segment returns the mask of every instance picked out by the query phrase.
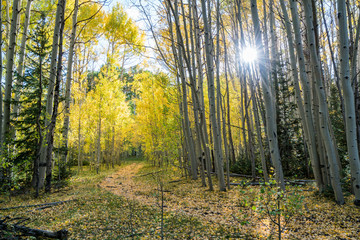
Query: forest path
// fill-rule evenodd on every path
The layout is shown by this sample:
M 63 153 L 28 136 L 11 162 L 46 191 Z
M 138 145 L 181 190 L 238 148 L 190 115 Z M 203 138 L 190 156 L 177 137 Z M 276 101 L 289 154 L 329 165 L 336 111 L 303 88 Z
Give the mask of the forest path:
M 142 184 L 136 183 L 135 177 L 139 171 L 145 164 L 141 162 L 138 163 L 133 163 L 120 168 L 120 170 L 110 176 L 106 177 L 102 182 L 100 186 L 108 191 L 109 191 L 116 195 L 124 197 L 129 200 L 137 200 L 143 204 L 151 205 L 156 199 L 140 197 L 144 194 L 140 194 L 143 190 L 144 186 Z M 147 202 L 152 199 L 154 201 Z
M 191 180 L 183 178 L 179 175 L 149 167 L 145 162 L 137 162 L 123 166 L 115 173 L 105 178 L 100 185 L 104 189 L 129 200 L 161 210 L 161 192 L 159 188 L 161 181 L 163 186 L 163 205 L 165 216 L 174 215 L 191 217 L 194 221 L 194 226 L 198 220 L 207 226 L 212 226 L 212 230 L 220 231 L 227 229 L 240 238 L 247 234 L 254 236 L 258 239 L 266 239 L 272 233 L 276 233 L 275 227 L 265 213 L 261 214 L 258 209 L 259 205 L 260 186 L 243 187 L 237 186 L 225 192 L 218 191 L 215 184 L 215 191 L 208 191 L 206 187 L 201 187 L 201 180 Z M 303 204 L 307 207 L 307 211 L 303 210 L 300 214 L 291 218 L 287 226 L 287 230 L 283 232 L 284 239 L 329 239 L 329 231 L 317 231 L 321 229 L 332 229 L 332 235 L 347 239 L 360 239 L 352 237 L 359 234 L 359 225 L 346 216 L 359 216 L 359 210 L 349 205 L 345 206 L 348 214 L 344 214 L 344 206 L 339 206 L 331 200 L 321 198 L 321 205 L 317 196 L 307 189 L 313 187 L 303 187 L 301 194 L 305 197 Z M 297 191 L 298 187 L 293 187 L 291 191 Z M 331 214 L 323 214 L 329 211 L 331 208 Z M 338 216 L 336 222 L 333 216 Z M 272 200 L 270 209 L 274 203 Z
M 263 230 L 264 227 L 257 223 L 253 224 L 242 216 L 247 210 L 244 209 L 239 212 L 239 196 L 240 192 L 235 190 L 230 190 L 226 192 L 213 191 L 213 192 L 208 191 L 207 188 L 201 187 L 200 179 L 196 181 L 180 178 L 174 175 L 175 179 L 168 179 L 163 182 L 164 192 L 164 210 L 171 213 L 180 214 L 196 218 L 203 222 L 232 226 L 240 225 L 244 221 L 249 222 L 247 226 L 248 230 L 257 228 Z M 140 169 L 146 166 L 146 164 L 139 162 L 122 167 L 119 171 L 104 179 L 100 186 L 108 191 L 120 196 L 124 197 L 129 200 L 134 200 L 141 204 L 151 206 L 157 208 L 161 208 L 161 193 L 159 190 L 159 171 L 151 172 L 146 172 L 143 174 L 139 174 Z

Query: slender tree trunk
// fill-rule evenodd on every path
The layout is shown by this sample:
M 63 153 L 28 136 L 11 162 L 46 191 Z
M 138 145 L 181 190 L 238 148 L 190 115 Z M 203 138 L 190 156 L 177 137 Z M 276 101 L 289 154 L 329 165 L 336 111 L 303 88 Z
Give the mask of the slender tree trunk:
M 53 108 L 54 88 L 55 84 L 58 52 L 59 44 L 59 40 L 61 20 L 61 16 L 66 4 L 66 0 L 58 0 L 55 23 L 53 38 L 51 57 L 50 68 L 50 76 L 47 94 L 46 101 L 46 106 L 45 129 L 45 135 L 46 139 L 42 142 L 46 143 L 49 142 L 47 138 L 50 124 L 50 120 L 52 113 Z M 44 185 L 46 170 L 46 165 L 47 147 L 44 143 L 41 147 L 40 165 L 39 178 L 40 178 L 39 183 L 41 189 Z
M 232 135 L 231 122 L 231 117 L 230 100 L 229 81 L 228 77 L 229 67 L 228 57 L 227 50 L 226 42 L 224 40 L 224 45 L 225 65 L 225 70 L 226 90 L 226 94 L 227 92 L 226 99 L 226 105 L 227 110 L 226 119 L 227 123 L 226 124 L 228 129 L 229 149 L 229 161 L 227 164 L 231 165 L 230 164 L 235 162 L 235 151 L 233 139 Z M 223 30 L 224 39 L 225 38 L 225 34 Z
M 330 134 L 328 118 L 329 114 L 326 99 L 325 92 L 321 76 L 321 66 L 316 47 L 317 46 L 316 42 L 314 29 L 313 22 L 313 16 L 311 2 L 310 0 L 304 0 L 305 19 L 306 21 L 308 42 L 309 46 L 311 63 L 312 63 L 314 74 L 314 80 L 316 87 L 316 92 L 318 99 L 319 103 L 320 123 L 321 124 L 320 128 L 321 134 L 325 147 L 329 163 L 330 169 L 330 173 L 332 186 L 334 191 L 336 200 L 338 204 L 344 204 L 344 198 L 342 192 L 340 181 L 340 177 L 339 168 L 336 158 L 336 150 L 332 139 Z
M 210 117 L 214 142 L 214 155 L 215 159 L 214 160 L 217 165 L 217 170 L 219 182 L 219 187 L 220 191 L 226 191 L 223 166 L 222 149 L 221 142 L 220 137 L 221 139 L 217 118 L 216 120 L 215 96 L 214 75 L 214 71 L 212 49 L 212 41 L 210 28 L 207 15 L 210 11 L 210 9 L 207 9 L 205 0 L 201 0 L 202 12 L 205 34 L 205 42 L 206 56 L 207 70 L 208 88 L 208 92 L 210 108 Z
M 182 90 L 183 98 L 182 96 L 183 108 L 183 113 L 185 132 L 185 139 L 187 146 L 188 153 L 191 165 L 191 173 L 192 179 L 196 180 L 198 176 L 197 175 L 197 160 L 194 146 L 194 142 L 190 126 L 190 122 L 189 118 L 187 98 L 187 92 L 185 72 L 183 64 L 185 58 L 185 62 L 189 65 L 187 66 L 190 67 L 188 60 L 186 56 L 185 48 L 182 35 L 181 36 L 180 25 L 178 15 L 178 3 L 176 0 L 173 8 L 170 1 L 167 2 L 169 6 L 173 12 L 176 28 L 176 33 L 178 44 L 178 64 L 179 68 L 178 70 L 180 74 Z M 191 76 L 191 70 L 189 70 L 190 78 Z
M 65 106 L 64 119 L 62 136 L 63 140 L 63 150 L 62 161 L 63 163 L 67 163 L 68 151 L 68 136 L 69 126 L 70 118 L 69 120 L 70 108 L 70 104 L 71 100 L 70 93 L 71 89 L 72 73 L 73 60 L 75 43 L 76 38 L 77 20 L 77 16 L 79 7 L 78 0 L 75 0 L 74 7 L 73 17 L 72 22 L 73 25 L 71 35 L 69 51 L 67 67 L 67 71 L 65 89 Z
M 226 157 L 226 162 L 227 182 L 227 186 L 229 190 L 230 188 L 230 162 L 235 161 L 234 145 L 233 144 L 231 128 L 231 124 L 230 111 L 231 113 L 230 104 L 230 93 L 229 89 L 228 68 L 228 63 L 227 50 L 226 41 L 224 41 L 224 45 L 225 65 L 225 71 L 226 91 L 226 104 L 224 101 L 224 106 L 227 110 L 226 118 L 227 119 L 223 118 L 223 123 L 224 139 L 226 139 L 226 132 L 225 130 L 227 125 L 229 145 L 229 149 L 227 151 L 228 153 Z M 225 32 L 223 27 L 223 37 L 225 40 Z M 227 144 L 225 141 L 225 146 L 227 146 Z M 224 114 L 225 110 L 223 113 Z
M 82 105 L 81 101 L 80 99 L 79 105 L 79 109 L 78 126 L 78 175 L 79 173 L 82 169 L 81 158 L 81 117 L 80 117 L 82 113 L 82 107 L 81 109 Z
M 189 8 L 189 16 L 190 38 L 191 50 L 192 76 L 190 79 L 190 88 L 192 93 L 193 105 L 194 119 L 194 123 L 196 131 L 196 145 L 198 150 L 198 154 L 197 156 L 199 161 L 198 162 L 200 165 L 200 173 L 203 186 L 206 186 L 205 172 L 205 168 L 203 162 L 203 158 L 202 154 L 205 150 L 205 148 L 202 149 L 201 131 L 201 127 L 199 119 L 201 109 L 200 108 L 199 95 L 196 90 L 197 86 L 196 81 L 196 65 L 195 50 L 196 46 L 195 45 L 194 35 L 195 30 L 193 22 L 194 18 L 193 9 L 193 4 L 191 0 Z M 182 3 L 182 11 L 185 12 L 183 2 Z M 188 51 L 188 55 L 190 58 L 189 48 L 187 46 Z M 185 17 L 184 20 L 184 27 L 185 25 Z
M 354 92 L 355 103 L 356 123 L 357 129 L 356 127 L 357 133 L 358 150 L 359 148 L 360 150 L 360 97 L 359 80 L 357 72 L 357 65 L 359 53 L 359 49 L 360 31 L 360 14 L 358 17 L 356 29 L 356 34 L 353 46 L 352 47 L 351 52 L 353 52 L 351 59 L 351 82 L 353 82 Z
M 349 158 L 353 188 L 355 196 L 354 204 L 360 207 L 360 163 L 356 129 L 356 118 L 355 109 L 354 94 L 351 81 L 349 61 L 349 49 L 347 21 L 346 6 L 344 0 L 338 0 L 338 14 L 337 14 L 339 22 L 339 33 L 340 39 L 339 43 L 340 55 L 340 74 L 342 86 L 344 94 L 344 102 L 346 121 L 346 134 L 347 146 Z
M 305 139 L 309 150 L 310 158 L 315 179 L 318 187 L 320 191 L 324 191 L 324 185 L 322 181 L 320 167 L 316 149 L 316 144 L 313 132 L 314 131 L 312 118 L 311 113 L 311 109 L 308 105 L 306 110 L 305 108 L 302 99 L 300 87 L 295 53 L 294 48 L 289 47 L 290 60 L 292 69 L 295 88 L 296 101 L 304 130 Z M 294 44 L 291 28 L 291 24 L 286 8 L 284 0 L 280 1 L 284 17 L 287 37 L 289 46 L 293 46 Z M 308 81 L 304 79 L 302 88 L 304 92 L 308 93 L 308 89 L 309 87 L 307 83 L 304 82 Z M 304 97 L 304 104 L 309 105 L 308 98 Z M 302 53 L 302 48 L 298 48 L 298 53 L 299 57 Z M 300 64 L 300 70 L 305 75 L 305 69 L 301 69 L 303 63 Z M 307 78 L 307 76 L 303 76 L 303 78 Z M 303 62 L 303 59 L 299 60 Z
M 97 143 L 97 147 L 96 164 L 96 173 L 99 174 L 100 163 L 101 153 L 101 124 L 102 120 L 101 117 L 101 105 L 99 102 L 99 110 L 98 127 L 98 132 Z
M 209 138 L 207 128 L 205 112 L 204 96 L 203 91 L 203 77 L 201 51 L 201 43 L 200 28 L 198 18 L 199 20 L 196 4 L 193 4 L 194 21 L 195 33 L 195 53 L 196 61 L 198 68 L 197 67 L 198 73 L 198 86 L 197 92 L 199 92 L 199 96 L 198 103 L 200 118 L 200 135 L 201 141 L 204 151 L 205 162 L 207 173 L 208 182 L 210 191 L 213 191 L 213 186 L 211 176 L 211 154 L 209 146 L 210 146 L 209 142 Z
M 276 109 L 273 105 L 274 100 L 271 88 L 271 85 L 268 78 L 268 74 L 266 70 L 266 65 L 261 61 L 259 61 L 259 69 L 261 76 L 262 80 L 261 82 L 263 91 L 265 107 L 266 118 L 267 130 L 267 134 L 269 143 L 270 153 L 273 164 L 275 168 L 276 175 L 276 179 L 280 188 L 285 191 L 285 185 L 281 161 L 280 154 L 278 146 L 277 129 L 276 122 Z M 252 17 L 254 25 L 256 46 L 260 49 L 260 55 L 259 59 L 263 59 L 260 57 L 264 56 L 262 40 L 259 20 L 256 0 L 251 0 L 251 9 Z
M 5 30 L 5 39 L 9 40 L 10 30 L 11 25 L 10 14 L 10 0 L 6 0 L 6 10 L 5 8 L 6 14 L 5 12 L 6 16 L 4 17 L 6 17 Z
M 19 61 L 17 69 L 17 73 L 19 76 L 17 79 L 19 85 L 21 86 L 22 84 L 22 80 L 24 68 L 24 60 L 26 47 L 26 43 L 28 35 L 28 29 L 30 21 L 31 7 L 31 5 L 33 0 L 28 0 L 27 3 L 25 14 L 25 18 L 23 30 L 23 33 L 21 41 L 19 56 Z M 19 107 L 18 102 L 20 97 L 20 93 L 18 92 L 19 91 L 15 92 L 15 102 L 13 111 L 16 117 L 18 114 L 18 109 Z
M 18 4 L 18 0 L 13 0 L 13 11 L 11 23 L 11 27 L 9 39 L 8 48 L 6 55 L 6 68 L 5 85 L 4 108 L 4 112 L 2 130 L 2 143 L 7 142 L 7 137 L 9 137 L 10 123 L 11 100 L 12 89 L 13 75 L 13 70 L 15 53 L 16 39 L 17 33 L 16 29 L 17 25 L 17 16 L 19 13 Z
M 249 87 L 251 88 L 251 93 L 253 100 L 253 109 L 255 118 L 255 122 L 257 134 L 259 148 L 261 160 L 262 169 L 264 177 L 265 182 L 269 182 L 269 176 L 268 174 L 266 161 L 264 149 L 262 141 L 261 127 L 260 122 L 259 116 L 258 105 L 256 95 L 254 89 L 255 86 L 253 85 Z
M 2 143 L 2 135 L 3 117 L 3 99 L 2 88 L 2 84 L 0 84 L 0 143 Z M 0 79 L 2 79 L 3 65 L 2 51 L 1 50 L 3 47 L 3 31 L 1 27 L 0 32 Z M 2 1 L 0 1 L 0 22 L 1 24 L 3 20 L 2 15 Z M 0 176 L 2 174 L 0 169 Z
M 270 33 L 271 55 L 271 62 L 270 60 L 271 68 L 271 72 L 270 72 L 273 83 L 274 91 L 275 95 L 276 121 L 277 124 L 280 124 L 279 111 L 279 95 L 280 89 L 279 91 L 278 73 L 278 69 L 277 65 L 279 60 L 278 58 L 277 41 L 275 31 L 275 19 L 273 5 L 274 7 L 274 0 L 270 0 L 269 5 L 269 23 Z M 265 41 L 266 43 L 266 38 Z
M 224 138 L 222 142 L 222 129 L 221 122 L 222 116 L 221 118 L 222 113 L 221 102 L 222 95 L 221 95 L 220 74 L 220 53 L 221 55 L 220 45 L 220 1 L 218 0 L 216 2 L 216 54 L 215 58 L 216 64 L 216 97 L 215 95 L 216 103 L 216 111 L 217 115 L 216 118 L 217 120 L 219 144 L 221 148 L 220 154 L 220 158 L 223 163 L 224 159 L 223 155 L 222 146 L 224 141 L 224 145 L 225 153 L 227 150 L 227 146 L 225 146 L 226 142 L 226 135 L 227 134 L 223 135 Z M 221 166 L 219 163 L 219 167 Z M 226 128 L 225 131 L 226 133 Z
M 54 106 L 53 104 L 51 119 L 47 135 L 46 136 L 47 143 L 46 158 L 46 177 L 45 192 L 51 192 L 52 170 L 52 156 L 54 141 L 54 133 L 56 125 L 56 120 L 58 113 L 59 98 L 60 90 L 61 75 L 62 71 L 63 39 L 63 33 L 65 22 L 64 18 L 65 12 L 65 0 L 61 0 L 62 9 L 60 18 L 59 41 L 59 47 L 57 65 L 57 70 L 55 87 L 54 96 Z

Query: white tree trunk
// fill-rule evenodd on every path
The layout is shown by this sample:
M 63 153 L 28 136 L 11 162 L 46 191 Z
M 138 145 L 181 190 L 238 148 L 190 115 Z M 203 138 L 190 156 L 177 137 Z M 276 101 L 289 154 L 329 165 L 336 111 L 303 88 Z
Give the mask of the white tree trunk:
M 259 70 L 262 78 L 261 83 L 264 99 L 266 118 L 266 124 L 267 134 L 272 162 L 275 168 L 276 177 L 279 187 L 283 190 L 285 190 L 285 184 L 284 180 L 282 167 L 280 154 L 278 146 L 277 130 L 276 121 L 276 109 L 274 105 L 274 99 L 271 84 L 268 78 L 268 74 L 265 63 L 263 61 L 259 61 Z M 255 33 L 255 39 L 257 48 L 260 50 L 260 55 L 259 59 L 263 58 L 260 56 L 264 56 L 264 49 L 262 41 L 259 19 L 256 0 L 251 0 L 251 10 Z
M 63 153 L 62 158 L 63 163 L 67 163 L 68 151 L 68 138 L 69 124 L 70 118 L 69 120 L 71 96 L 70 98 L 71 91 L 72 71 L 75 43 L 76 38 L 77 20 L 77 16 L 79 7 L 78 0 L 75 0 L 74 7 L 73 17 L 72 22 L 73 26 L 71 34 L 70 44 L 69 51 L 67 67 L 67 71 L 65 89 L 65 104 L 64 115 L 65 113 L 64 119 L 62 136 L 63 138 Z
M 339 35 L 340 39 L 339 43 L 340 57 L 340 77 L 342 85 L 344 96 L 345 113 L 346 125 L 346 134 L 347 146 L 351 171 L 351 175 L 353 187 L 353 189 L 355 196 L 355 205 L 360 206 L 360 166 L 359 153 L 357 141 L 355 107 L 354 94 L 351 82 L 349 60 L 349 52 L 348 29 L 346 15 L 346 8 L 344 0 L 338 0 L 338 13 L 337 13 L 339 25 Z
M 27 3 L 25 14 L 25 19 L 23 27 L 23 33 L 21 41 L 19 56 L 19 60 L 17 70 L 17 74 L 21 77 L 19 78 L 17 80 L 19 85 L 21 85 L 22 81 L 21 76 L 22 78 L 23 77 L 24 65 L 24 61 L 26 46 L 28 27 L 30 22 L 31 6 L 33 0 L 28 0 Z M 15 94 L 15 102 L 13 112 L 15 113 L 15 117 L 18 113 L 18 110 L 19 106 L 17 102 L 19 100 L 20 96 L 20 92 L 17 91 Z
M 3 99 L 2 88 L 2 84 L 0 84 L 0 144 L 2 141 L 2 132 L 3 114 Z M 1 50 L 3 46 L 3 32 L 1 28 L 0 33 L 0 79 L 2 79 L 3 65 L 2 52 Z M 2 1 L 0 1 L 0 22 L 2 23 L 3 18 L 2 17 Z
M 50 67 L 50 76 L 47 95 L 46 100 L 46 108 L 45 127 L 46 131 L 44 133 L 45 137 L 49 135 L 47 134 L 51 116 L 52 115 L 53 105 L 54 90 L 56 74 L 57 64 L 57 58 L 59 43 L 59 36 L 61 20 L 61 14 L 63 6 L 62 5 L 62 0 L 58 0 L 53 37 L 53 38 Z M 42 188 L 44 184 L 46 169 L 46 162 L 47 148 L 45 144 L 49 141 L 45 138 L 41 147 L 40 163 L 39 178 L 39 187 Z M 65 1 L 64 6 L 65 8 Z
M 202 12 L 205 34 L 205 45 L 206 57 L 207 69 L 208 89 L 208 93 L 210 109 L 210 117 L 214 142 L 214 155 L 215 159 L 214 160 L 217 165 L 217 173 L 219 181 L 219 187 L 220 191 L 226 191 L 223 164 L 221 140 L 220 142 L 221 135 L 216 117 L 215 95 L 214 76 L 214 67 L 212 51 L 212 46 L 211 31 L 208 20 L 208 16 L 207 16 L 210 11 L 209 8 L 207 12 L 206 4 L 206 0 L 201 0 Z
M 334 191 L 336 200 L 338 204 L 344 204 L 344 198 L 342 192 L 340 181 L 340 177 L 339 168 L 336 157 L 336 150 L 330 132 L 328 119 L 329 115 L 328 110 L 324 87 L 322 82 L 321 73 L 321 65 L 317 53 L 315 36 L 313 22 L 312 8 L 311 4 L 311 0 L 304 0 L 305 17 L 307 29 L 307 34 L 311 61 L 314 73 L 314 80 L 316 88 L 315 91 L 317 95 L 319 103 L 320 123 L 321 124 L 320 129 L 321 134 L 325 147 L 328 159 L 330 170 L 331 183 Z
M 16 29 L 17 25 L 17 16 L 19 13 L 18 4 L 18 0 L 13 0 L 13 13 L 11 23 L 11 28 L 10 32 L 8 48 L 6 55 L 6 62 L 7 60 L 6 67 L 5 85 L 4 108 L 4 115 L 2 128 L 2 142 L 6 142 L 6 137 L 8 137 L 10 125 L 10 113 L 12 89 L 13 75 L 13 70 L 15 53 L 16 39 L 17 33 Z
M 280 1 L 285 22 L 286 32 L 288 40 L 289 50 L 290 56 L 291 66 L 293 73 L 294 82 L 295 86 L 296 100 L 304 129 L 304 133 L 306 141 L 310 156 L 310 158 L 314 175 L 318 187 L 321 192 L 324 188 L 324 185 L 321 176 L 320 166 L 317 154 L 316 146 L 316 142 L 313 133 L 314 130 L 312 117 L 311 112 L 311 106 L 309 103 L 309 96 L 305 97 L 304 95 L 304 102 L 307 105 L 305 109 L 302 99 L 299 81 L 296 59 L 294 48 L 290 47 L 294 44 L 291 28 L 291 24 L 290 21 L 285 4 L 284 0 Z M 300 68 L 300 72 L 302 72 L 304 80 L 303 81 L 302 87 L 304 94 L 308 94 L 309 88 L 306 78 L 307 78 L 305 70 Z M 298 29 L 295 30 L 298 38 L 299 36 L 299 29 L 296 20 L 293 20 L 294 24 Z M 297 48 L 299 56 L 303 55 L 302 48 Z M 299 61 L 302 61 L 301 67 L 306 68 L 302 65 L 304 61 L 300 59 Z M 301 40 L 299 38 L 300 44 L 301 44 Z M 311 131 L 308 130 L 311 129 Z

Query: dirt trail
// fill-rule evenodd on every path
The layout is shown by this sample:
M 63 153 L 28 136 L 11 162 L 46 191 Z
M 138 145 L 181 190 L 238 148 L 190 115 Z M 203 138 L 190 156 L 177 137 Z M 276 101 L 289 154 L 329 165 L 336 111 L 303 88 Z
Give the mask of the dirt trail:
M 176 181 L 172 184 L 165 184 L 164 188 L 165 210 L 175 212 L 186 215 L 199 218 L 203 221 L 217 222 L 223 224 L 234 224 L 234 218 L 240 212 L 237 206 L 236 196 L 239 191 L 228 191 L 226 194 L 218 191 L 212 192 L 206 191 L 206 188 L 198 187 L 200 182 L 181 180 L 181 182 Z M 135 200 L 142 204 L 160 207 L 160 194 L 155 185 L 144 180 L 141 175 L 137 175 L 138 171 L 145 165 L 142 163 L 134 163 L 120 169 L 118 172 L 108 177 L 101 183 L 101 187 L 115 194 L 126 198 L 130 200 Z
M 270 235 L 270 231 L 274 231 L 275 227 L 266 216 L 261 216 L 253 208 L 257 203 L 256 196 L 260 195 L 260 187 L 243 188 L 235 187 L 225 192 L 216 191 L 211 192 L 201 186 L 201 180 L 187 180 L 174 175 L 174 179 L 167 179 L 164 183 L 164 208 L 166 212 L 186 215 L 211 224 L 214 226 L 230 226 L 237 227 L 243 233 L 249 233 L 254 236 L 259 234 L 265 238 Z M 108 177 L 100 184 L 103 188 L 117 195 L 124 197 L 128 199 L 137 201 L 142 204 L 158 208 L 160 207 L 160 193 L 156 181 L 149 181 L 149 173 L 141 175 L 137 173 L 146 164 L 138 162 L 122 167 L 119 171 Z M 325 222 L 323 212 L 324 209 L 335 209 L 339 216 L 342 216 L 343 209 L 335 205 L 330 201 L 325 201 L 324 206 L 321 210 L 318 204 L 313 205 L 314 198 L 309 191 L 301 193 L 306 195 L 305 203 L 311 210 L 293 218 L 283 235 L 284 239 L 329 239 L 327 234 L 326 236 L 312 232 L 317 237 L 313 238 L 309 233 L 310 229 L 327 229 L 333 220 L 328 218 Z M 346 237 L 346 239 L 355 239 L 353 238 L 347 238 L 341 224 L 334 223 L 332 227 L 336 236 Z M 354 233 L 359 229 L 353 223 L 346 220 L 348 230 Z M 317 215 L 320 220 L 310 222 L 306 219 L 315 219 Z M 355 209 L 354 215 L 358 214 Z
M 116 195 L 124 197 L 129 200 L 137 200 L 143 204 L 150 205 L 156 204 L 156 198 L 152 197 L 145 193 L 150 192 L 146 188 L 147 184 L 141 184 L 137 183 L 135 179 L 138 172 L 144 165 L 143 163 L 133 163 L 124 167 L 123 167 L 118 171 L 110 176 L 105 178 L 103 182 L 99 185 L 103 188 L 115 194 Z

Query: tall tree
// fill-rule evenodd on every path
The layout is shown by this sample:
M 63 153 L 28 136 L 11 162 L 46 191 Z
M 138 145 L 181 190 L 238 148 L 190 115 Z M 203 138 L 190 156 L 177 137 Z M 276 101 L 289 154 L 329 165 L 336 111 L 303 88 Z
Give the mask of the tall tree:
M 33 1 L 34 0 L 28 0 L 27 3 L 25 13 L 25 19 L 23 25 L 23 35 L 22 35 L 20 48 L 18 65 L 17 70 L 19 85 L 21 85 L 21 81 L 23 76 L 24 66 L 25 54 L 26 46 L 26 42 L 28 38 L 28 29 L 30 21 L 31 9 L 31 5 Z M 18 104 L 16 103 L 19 99 L 20 96 L 19 96 L 21 92 L 16 92 L 15 97 L 15 102 L 13 111 L 15 115 L 15 117 L 18 113 Z
M 52 169 L 53 161 L 52 161 L 54 141 L 54 134 L 58 112 L 59 99 L 60 89 L 60 85 L 62 74 L 62 68 L 63 46 L 63 33 L 65 22 L 65 12 L 66 0 L 59 0 L 61 8 L 60 23 L 59 21 L 60 26 L 59 33 L 58 53 L 56 79 L 54 93 L 54 98 L 53 100 L 54 104 L 52 109 L 52 113 L 47 132 L 46 139 L 47 143 L 46 158 L 46 178 L 45 191 L 50 193 L 51 189 L 52 173 Z M 50 79 L 51 82 L 51 76 Z
M 18 15 L 20 10 L 18 4 L 19 0 L 13 0 L 13 7 L 11 23 L 11 27 L 7 52 L 6 55 L 6 68 L 5 85 L 4 108 L 4 115 L 2 127 L 2 137 L 1 135 L 2 144 L 8 140 L 5 138 L 9 137 L 10 123 L 11 99 L 12 90 L 13 74 L 13 70 L 15 54 L 16 39 L 17 33 L 17 27 Z
M 268 76 L 267 67 L 264 61 L 262 61 L 264 54 L 264 48 L 263 46 L 258 13 L 256 0 L 251 0 L 251 13 L 254 26 L 255 36 L 255 41 L 257 49 L 259 49 L 259 68 L 260 74 L 262 79 L 261 84 L 263 92 L 265 106 L 266 120 L 266 125 L 267 134 L 270 150 L 271 159 L 275 168 L 276 175 L 276 179 L 280 188 L 285 191 L 285 185 L 280 155 L 278 144 L 277 132 L 276 121 L 276 109 L 273 103 L 274 99 L 271 85 L 270 80 Z
M 338 16 L 339 28 L 339 39 L 340 61 L 340 74 L 343 91 L 344 98 L 344 102 L 346 121 L 345 128 L 346 126 L 346 136 L 349 159 L 350 164 L 353 189 L 355 196 L 354 204 L 360 207 L 360 165 L 358 144 L 357 139 L 355 106 L 354 95 L 350 73 L 349 58 L 349 47 L 346 5 L 344 0 L 337 0 L 338 11 L 337 16 Z
M 46 159 L 48 147 L 44 143 L 46 143 L 50 140 L 47 137 L 51 135 L 47 134 L 49 129 L 51 117 L 53 112 L 53 105 L 54 91 L 57 69 L 57 63 L 59 44 L 60 33 L 61 21 L 61 15 L 65 8 L 66 2 L 62 0 L 58 0 L 56 13 L 54 30 L 53 35 L 53 39 L 51 56 L 50 71 L 50 76 L 47 94 L 46 101 L 46 113 L 47 115 L 45 119 L 45 127 L 46 131 L 45 135 L 44 135 L 46 139 L 44 140 L 43 144 L 41 148 L 41 154 L 39 166 L 40 166 L 39 175 L 39 185 L 41 189 L 44 185 L 46 170 Z M 33 184 L 35 183 L 33 180 Z
M 65 87 L 65 104 L 64 115 L 65 113 L 62 132 L 63 146 L 63 153 L 62 160 L 63 164 L 67 162 L 68 152 L 68 138 L 69 126 L 70 118 L 69 120 L 70 108 L 70 100 L 71 102 L 70 96 L 72 79 L 73 65 L 74 51 L 76 38 L 77 28 L 78 23 L 77 22 L 77 18 L 79 6 L 79 1 L 75 0 L 74 7 L 72 23 L 72 30 L 70 40 L 69 52 L 68 57 L 67 67 L 67 71 Z
M 205 53 L 207 70 L 208 92 L 210 115 L 211 126 L 212 130 L 214 146 L 214 160 L 216 164 L 217 173 L 219 180 L 219 188 L 221 192 L 226 190 L 224 174 L 223 163 L 223 158 L 221 142 L 221 134 L 220 130 L 216 116 L 216 107 L 215 92 L 214 75 L 213 42 L 211 34 L 211 28 L 209 24 L 209 17 L 211 9 L 207 5 L 205 0 L 201 0 L 201 4 L 205 35 Z M 210 1 L 206 2 L 210 5 Z
M 313 24 L 313 15 L 312 0 L 304 0 L 304 8 L 306 24 L 308 42 L 308 46 L 310 54 L 310 59 L 313 71 L 313 79 L 315 86 L 314 90 L 318 99 L 319 106 L 320 124 L 320 132 L 322 139 L 324 145 L 327 153 L 328 162 L 330 169 L 330 178 L 332 187 L 334 191 L 336 200 L 338 204 L 344 204 L 344 199 L 341 187 L 340 180 L 339 166 L 336 157 L 337 154 L 333 139 L 332 138 L 330 132 L 328 107 L 327 106 L 325 91 L 322 78 L 321 69 L 321 65 L 318 53 L 315 34 L 315 28 Z
M 299 58 L 300 74 L 302 81 L 302 85 L 303 93 L 304 97 L 302 97 L 297 67 L 297 63 L 294 49 L 291 46 L 289 49 L 290 59 L 294 82 L 295 88 L 296 100 L 299 112 L 302 120 L 302 124 L 304 128 L 304 132 L 308 149 L 309 149 L 310 157 L 311 162 L 315 179 L 318 187 L 320 191 L 324 191 L 324 185 L 322 181 L 319 161 L 317 155 L 316 142 L 314 134 L 313 119 L 312 119 L 310 99 L 309 89 L 309 85 L 306 74 L 305 69 L 304 62 L 304 58 L 302 50 L 302 44 L 300 39 L 300 33 L 298 25 L 298 20 L 296 15 L 293 19 L 293 24 L 295 28 L 295 37 L 299 43 L 296 44 Z M 294 45 L 293 35 L 291 29 L 291 23 L 289 18 L 284 0 L 281 0 L 280 2 L 285 22 L 285 25 L 288 42 L 288 46 Z

